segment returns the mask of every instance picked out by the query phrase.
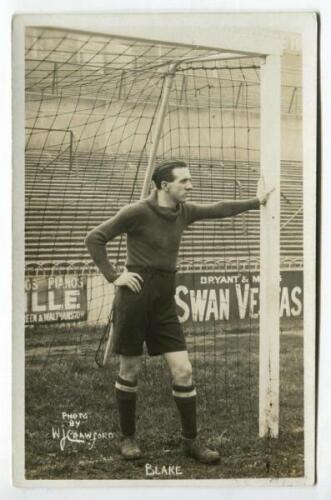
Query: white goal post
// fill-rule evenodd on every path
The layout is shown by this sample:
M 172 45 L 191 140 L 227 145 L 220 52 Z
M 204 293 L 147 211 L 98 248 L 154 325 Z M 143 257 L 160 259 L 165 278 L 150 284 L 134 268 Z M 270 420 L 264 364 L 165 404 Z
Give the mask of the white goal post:
M 279 303 L 280 275 L 280 172 L 281 122 L 280 118 L 281 106 L 281 68 L 279 55 L 265 56 L 265 61 L 261 68 L 261 135 L 260 139 L 261 143 L 260 176 L 264 179 L 266 190 L 274 190 L 266 206 L 261 206 L 260 233 L 260 301 L 259 394 L 259 437 L 278 437 L 279 429 L 279 366 L 280 332 Z M 165 85 L 161 103 L 158 113 L 158 117 L 152 149 L 149 159 L 141 198 L 146 197 L 148 193 L 153 171 L 158 142 L 162 127 L 174 73 L 176 66 L 170 68 Z
M 281 68 L 279 55 L 271 55 L 266 57 L 265 62 L 261 69 L 261 154 L 260 171 L 265 180 L 266 189 L 276 189 L 270 197 L 266 206 L 261 206 L 260 233 L 260 348 L 259 371 L 259 437 L 271 436 L 277 438 L 279 430 L 279 357 L 280 335 L 279 300 L 280 278 L 280 155 L 281 139 L 280 116 L 281 104 L 280 100 L 281 90 L 280 74 Z

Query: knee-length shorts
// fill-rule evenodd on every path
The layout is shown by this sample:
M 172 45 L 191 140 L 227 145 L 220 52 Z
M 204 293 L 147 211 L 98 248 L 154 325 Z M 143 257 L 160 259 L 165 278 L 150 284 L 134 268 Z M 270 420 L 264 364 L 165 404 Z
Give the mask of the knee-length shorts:
M 128 267 L 129 272 L 137 272 L 144 279 L 140 293 L 135 293 L 130 288 L 123 286 L 117 288 L 114 301 L 113 312 L 113 343 L 112 352 L 128 356 L 142 355 L 144 343 L 146 343 L 148 354 L 153 356 L 171 352 L 187 350 L 184 334 L 177 315 L 175 297 L 175 273 L 162 271 L 146 268 Z

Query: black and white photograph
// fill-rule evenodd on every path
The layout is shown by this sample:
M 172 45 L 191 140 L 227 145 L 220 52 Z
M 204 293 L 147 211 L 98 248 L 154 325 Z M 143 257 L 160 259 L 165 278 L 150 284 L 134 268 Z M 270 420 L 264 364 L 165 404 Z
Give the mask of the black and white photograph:
M 14 483 L 19 486 L 85 484 L 95 485 L 180 485 L 257 484 L 312 485 L 315 479 L 315 352 L 317 21 L 314 13 L 206 13 L 16 15 L 13 22 L 14 162 L 14 327 L 13 342 L 14 404 L 13 409 Z

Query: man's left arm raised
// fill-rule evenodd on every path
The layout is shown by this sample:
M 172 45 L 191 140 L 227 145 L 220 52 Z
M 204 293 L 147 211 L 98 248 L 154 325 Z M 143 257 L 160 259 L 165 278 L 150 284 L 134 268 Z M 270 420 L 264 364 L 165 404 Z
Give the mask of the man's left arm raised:
M 265 205 L 274 189 L 266 192 L 263 179 L 259 181 L 257 192 L 257 196 L 254 198 L 243 200 L 220 201 L 220 202 L 202 204 L 194 203 L 187 203 L 187 215 L 189 224 L 198 220 L 224 218 L 233 216 L 251 210 L 255 210 L 259 209 L 261 205 Z

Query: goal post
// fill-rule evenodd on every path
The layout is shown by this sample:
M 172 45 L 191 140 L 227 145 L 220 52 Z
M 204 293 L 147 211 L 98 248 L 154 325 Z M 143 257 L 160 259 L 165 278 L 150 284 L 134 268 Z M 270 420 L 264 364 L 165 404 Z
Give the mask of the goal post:
M 280 271 L 280 147 L 281 143 L 280 114 L 281 105 L 280 98 L 280 56 L 272 55 L 266 57 L 265 62 L 261 68 L 261 155 L 260 172 L 264 179 L 267 190 L 274 189 L 266 205 L 261 207 L 260 230 L 260 328 L 259 393 L 259 433 L 260 437 L 270 436 L 277 437 L 279 428 L 279 362 L 280 332 L 279 303 Z
M 269 199 L 267 205 L 261 207 L 260 230 L 260 317 L 259 376 L 259 437 L 278 437 L 279 429 L 279 373 L 280 339 L 279 299 L 280 275 L 280 160 L 281 132 L 280 114 L 281 106 L 281 68 L 279 55 L 268 55 L 261 67 L 261 88 L 260 92 L 261 110 L 261 144 L 260 175 L 263 180 L 267 191 L 272 190 L 272 194 Z M 162 100 L 159 108 L 154 141 L 147 168 L 141 198 L 147 197 L 154 167 L 154 163 L 173 78 L 177 65 L 172 65 L 166 78 Z M 216 56 L 212 56 L 207 60 L 215 60 Z
M 269 199 L 267 205 L 261 207 L 260 228 L 260 309 L 259 382 L 259 437 L 278 437 L 279 429 L 279 372 L 280 338 L 279 298 L 280 276 L 280 161 L 281 131 L 280 115 L 281 105 L 281 68 L 279 55 L 268 55 L 261 67 L 261 88 L 260 92 L 261 110 L 261 142 L 260 175 L 264 182 L 267 191 L 272 190 L 272 194 Z M 145 198 L 148 193 L 154 166 L 157 149 L 176 65 L 172 65 L 165 82 L 163 97 L 158 113 L 158 117 L 152 151 L 150 155 L 141 198 Z M 208 59 L 215 60 L 215 55 Z
M 266 191 L 272 190 L 272 194 L 269 199 L 267 205 L 261 207 L 260 228 L 260 294 L 259 383 L 259 437 L 278 437 L 279 429 L 279 373 L 280 339 L 279 299 L 280 279 L 280 165 L 281 127 L 280 117 L 281 105 L 281 63 L 279 55 L 268 55 L 261 67 L 261 88 L 260 92 L 261 112 L 261 142 L 260 175 L 264 182 Z M 154 166 L 155 157 L 168 101 L 171 85 L 176 68 L 174 64 L 167 75 L 155 133 L 155 140 L 148 164 L 141 198 L 147 197 Z M 208 59 L 215 60 L 215 55 Z
M 152 143 L 145 174 L 143 186 L 141 194 L 141 199 L 143 199 L 148 195 L 152 178 L 153 172 L 155 167 L 154 163 L 161 134 L 164 120 L 167 109 L 168 102 L 176 69 L 176 64 L 172 64 L 169 68 L 169 71 L 165 77 L 161 101 L 159 109 L 156 110 L 157 116 L 157 120 L 154 133 L 151 140 Z

